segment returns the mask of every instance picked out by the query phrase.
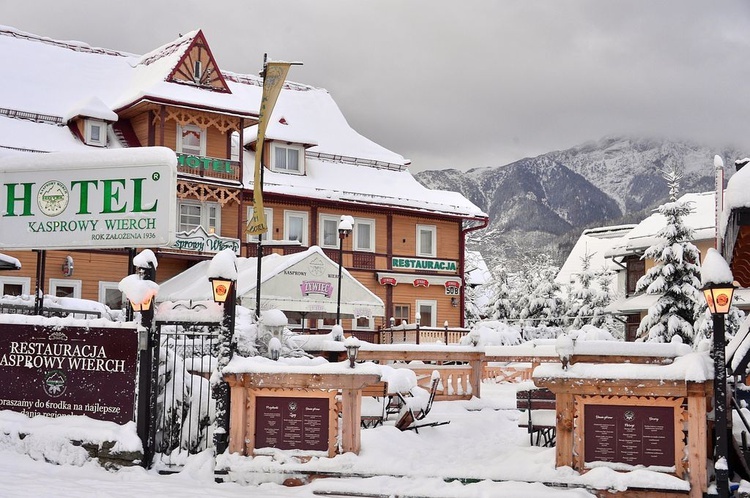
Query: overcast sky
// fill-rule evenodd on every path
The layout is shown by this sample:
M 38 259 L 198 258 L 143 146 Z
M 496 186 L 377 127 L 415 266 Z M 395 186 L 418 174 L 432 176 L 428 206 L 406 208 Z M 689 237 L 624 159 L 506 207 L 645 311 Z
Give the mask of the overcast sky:
M 18 29 L 58 39 L 83 41 L 91 45 L 143 54 L 191 30 L 202 29 L 220 67 L 230 71 L 258 74 L 265 52 L 271 59 L 301 61 L 305 65 L 292 68 L 288 79 L 328 89 L 350 123 L 358 132 L 413 161 L 412 170 L 495 166 L 619 133 L 687 139 L 714 146 L 732 145 L 750 153 L 750 4 L 747 0 L 583 1 L 396 0 L 392 1 L 350 0 L 287 1 L 281 0 L 131 0 L 124 2 L 77 0 L 0 0 L 0 22 Z

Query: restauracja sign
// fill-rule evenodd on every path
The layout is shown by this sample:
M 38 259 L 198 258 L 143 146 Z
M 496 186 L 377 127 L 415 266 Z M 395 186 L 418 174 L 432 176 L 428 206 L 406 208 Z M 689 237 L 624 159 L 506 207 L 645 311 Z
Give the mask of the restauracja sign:
M 172 151 L 165 148 L 140 148 L 140 149 L 106 150 L 83 153 L 58 153 L 11 156 L 0 167 L 0 205 L 3 230 L 0 236 L 0 249 L 150 247 L 166 245 L 174 239 L 174 226 L 176 203 L 176 160 Z
M 404 258 L 392 257 L 392 268 L 407 269 L 429 270 L 438 271 L 449 271 L 453 272 L 457 271 L 457 264 L 455 261 L 445 260 L 420 259 L 414 258 Z

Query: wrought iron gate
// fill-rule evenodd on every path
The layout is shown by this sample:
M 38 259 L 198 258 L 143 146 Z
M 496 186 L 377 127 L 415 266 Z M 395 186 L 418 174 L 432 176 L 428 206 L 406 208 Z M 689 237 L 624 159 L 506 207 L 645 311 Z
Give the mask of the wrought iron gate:
M 152 410 L 152 422 L 154 429 L 154 466 L 158 469 L 167 470 L 184 465 L 188 456 L 213 447 L 213 435 L 215 408 L 210 379 L 215 370 L 221 323 L 197 323 L 193 322 L 157 321 L 155 325 L 158 348 L 158 368 L 153 368 L 155 377 L 152 384 L 156 388 Z

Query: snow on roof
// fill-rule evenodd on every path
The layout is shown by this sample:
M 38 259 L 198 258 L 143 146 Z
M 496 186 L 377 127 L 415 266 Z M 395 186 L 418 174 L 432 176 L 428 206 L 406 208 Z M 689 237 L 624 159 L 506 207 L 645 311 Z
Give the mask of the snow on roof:
M 0 253 L 0 269 L 8 270 L 9 269 L 21 269 L 21 264 L 19 260 L 13 257 Z
M 368 205 L 394 205 L 412 209 L 462 216 L 486 217 L 484 212 L 459 193 L 439 190 L 431 190 L 422 185 L 407 171 L 397 171 L 312 159 L 308 157 L 306 175 L 302 176 L 270 171 L 264 171 L 263 191 L 294 196 L 344 201 Z M 252 188 L 252 172 L 246 168 L 245 187 Z M 246 164 L 254 159 L 246 157 Z
M 492 281 L 492 275 L 482 255 L 479 251 L 466 251 L 465 268 L 465 281 L 467 285 L 484 285 Z
M 683 223 L 694 231 L 693 242 L 703 240 L 713 239 L 715 235 L 715 192 L 705 192 L 703 193 L 691 193 L 683 195 L 677 202 L 688 202 L 692 209 L 689 215 L 683 218 Z M 631 254 L 638 254 L 659 241 L 658 232 L 666 226 L 666 220 L 664 216 L 657 212 L 640 222 L 625 238 L 622 243 L 614 246 L 604 255 L 610 257 L 623 256 Z
M 60 42 L 29 34 L 20 35 L 12 28 L 0 26 L 0 62 L 14 70 L 6 73 L 0 95 L 0 147 L 29 151 L 62 151 L 85 147 L 66 127 L 49 125 L 62 123 L 64 118 L 82 111 L 111 121 L 113 113 L 143 99 L 170 102 L 237 115 L 258 116 L 262 93 L 262 80 L 255 76 L 227 73 L 226 83 L 231 93 L 213 91 L 192 85 L 165 81 L 200 31 L 193 31 L 142 56 L 101 49 L 92 49 L 83 44 Z M 420 184 L 405 170 L 410 161 L 364 137 L 352 129 L 327 90 L 287 82 L 272 113 L 269 137 L 311 145 L 307 152 L 307 167 L 304 176 L 266 172 L 264 190 L 288 195 L 340 200 L 366 204 L 389 205 L 459 216 L 487 217 L 482 211 L 459 193 L 429 190 Z M 47 116 L 47 121 L 17 119 L 16 111 Z M 253 167 L 245 167 L 244 186 L 252 188 Z M 246 152 L 245 165 L 254 165 L 254 152 Z M 250 140 L 257 131 L 251 126 L 246 131 Z M 1 118 L 2 114 L 13 115 L 16 119 Z
M 93 96 L 85 99 L 72 108 L 62 119 L 66 122 L 78 116 L 82 116 L 90 118 L 95 118 L 110 122 L 116 122 L 118 118 L 117 114 L 112 111 L 108 106 L 97 97 Z
M 610 259 L 605 258 L 605 254 L 614 247 L 624 243 L 629 233 L 634 229 L 636 225 L 617 225 L 619 226 L 602 227 L 584 230 L 556 276 L 555 281 L 560 284 L 574 283 L 576 275 L 582 273 L 583 257 L 591 254 L 590 265 L 590 271 L 611 270 L 615 271 L 621 268 Z M 613 292 L 615 290 L 617 283 L 614 278 L 611 283 Z

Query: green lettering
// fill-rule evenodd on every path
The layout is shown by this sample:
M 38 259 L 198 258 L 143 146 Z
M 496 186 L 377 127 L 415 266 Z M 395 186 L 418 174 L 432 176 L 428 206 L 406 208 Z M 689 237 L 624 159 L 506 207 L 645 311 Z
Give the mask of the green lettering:
M 18 184 L 12 183 L 10 184 L 6 184 L 6 192 L 7 204 L 5 216 L 16 216 L 14 209 L 14 203 L 20 200 L 23 201 L 23 213 L 19 216 L 32 216 L 31 207 L 32 187 L 34 183 L 27 183 L 21 184 L 23 187 L 23 197 L 15 197 L 15 188 Z
M 131 212 L 149 212 L 156 211 L 158 202 L 158 200 L 155 200 L 152 206 L 148 208 L 144 208 L 142 205 L 142 195 L 143 187 L 142 189 L 143 182 L 146 178 L 134 178 L 132 180 L 134 184 L 134 191 L 133 198 L 134 204 Z
M 126 206 L 124 205 L 119 208 L 113 207 L 113 201 L 119 201 L 119 197 L 120 191 L 116 184 L 119 184 L 124 187 L 125 183 L 125 179 L 116 179 L 114 180 L 102 180 L 104 186 L 103 199 L 103 208 L 101 213 L 122 213 L 126 211 Z
M 91 214 L 88 208 L 89 188 L 89 184 L 93 184 L 96 189 L 98 184 L 98 180 L 82 180 L 80 181 L 71 181 L 71 191 L 75 186 L 80 185 L 79 204 L 79 211 L 75 214 Z

